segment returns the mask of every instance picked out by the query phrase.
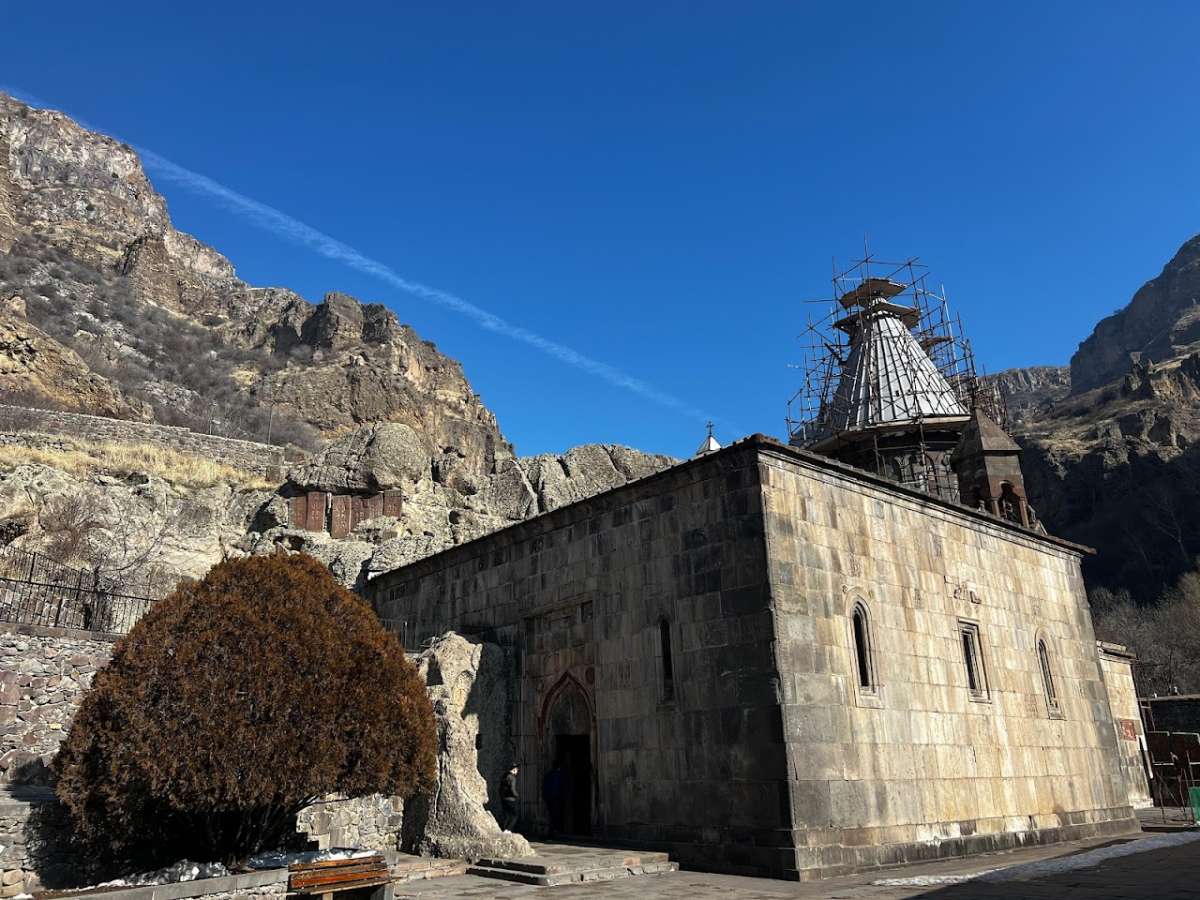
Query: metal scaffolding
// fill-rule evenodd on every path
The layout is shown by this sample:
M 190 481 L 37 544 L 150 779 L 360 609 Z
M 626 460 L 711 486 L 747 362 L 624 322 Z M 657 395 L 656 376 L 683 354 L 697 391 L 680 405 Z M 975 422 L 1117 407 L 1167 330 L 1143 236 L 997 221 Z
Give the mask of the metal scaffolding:
M 914 257 L 898 263 L 880 260 L 868 253 L 845 270 L 833 269 L 833 298 L 819 301 L 802 334 L 801 386 L 788 403 L 787 427 L 791 444 L 840 458 L 931 493 L 957 500 L 957 486 L 948 468 L 948 452 L 973 408 L 977 407 L 1006 428 L 1005 408 L 995 388 L 979 380 L 969 339 L 965 337 L 959 317 L 951 314 L 944 288 L 931 289 L 927 268 Z

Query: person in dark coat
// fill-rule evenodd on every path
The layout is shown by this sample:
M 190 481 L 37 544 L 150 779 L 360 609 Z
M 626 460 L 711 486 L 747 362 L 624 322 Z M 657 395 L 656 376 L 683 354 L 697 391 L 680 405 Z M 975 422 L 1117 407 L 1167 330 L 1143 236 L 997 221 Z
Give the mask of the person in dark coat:
M 518 821 L 519 799 L 517 788 L 517 775 L 520 768 L 514 762 L 502 780 L 499 793 L 502 811 L 502 820 L 500 824 L 503 830 L 515 832 Z
M 546 773 L 543 783 L 543 799 L 546 804 L 550 822 L 551 834 L 560 834 L 563 829 L 564 795 L 564 773 L 560 762 L 556 761 L 551 769 Z

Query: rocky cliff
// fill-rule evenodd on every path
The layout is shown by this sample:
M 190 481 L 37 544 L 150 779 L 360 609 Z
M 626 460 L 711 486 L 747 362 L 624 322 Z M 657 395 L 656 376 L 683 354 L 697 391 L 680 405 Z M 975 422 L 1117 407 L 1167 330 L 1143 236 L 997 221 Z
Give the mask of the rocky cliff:
M 1123 377 L 1134 359 L 1146 362 L 1161 362 L 1200 348 L 1200 234 L 1186 242 L 1164 267 L 1160 275 L 1144 284 L 1125 307 L 1100 321 L 1071 359 L 1071 380 L 1074 391 L 1083 392 Z
M 1084 562 L 1089 586 L 1129 590 L 1142 600 L 1151 600 L 1185 571 L 1193 568 L 1200 549 L 1200 374 L 1200 354 L 1190 354 L 1153 366 L 1138 365 L 1119 381 L 1062 400 L 1021 424 L 1018 438 L 1024 450 L 1023 463 L 1030 498 L 1052 533 L 1095 547 L 1099 555 Z
M 1155 598 L 1182 573 L 1195 567 L 1200 548 L 1200 311 L 1200 245 L 1199 236 L 1186 242 L 1159 276 L 1141 288 L 1126 307 L 1101 321 L 1072 358 L 1069 379 L 1058 375 L 1045 382 L 1040 369 L 1001 373 L 1017 404 L 1015 430 L 1024 450 L 1023 462 L 1029 495 L 1050 532 L 1097 548 L 1098 555 L 1084 562 L 1089 586 L 1128 590 L 1144 602 Z
M 290 440 L 311 446 L 367 422 L 394 421 L 411 425 L 431 453 L 449 452 L 476 475 L 485 475 L 512 453 L 493 416 L 468 384 L 460 365 L 423 340 L 386 308 L 332 292 L 316 305 L 284 288 L 255 288 L 237 279 L 233 265 L 222 254 L 172 227 L 165 202 L 150 183 L 134 150 L 122 143 L 84 129 L 58 112 L 34 109 L 0 93 L 0 302 L 17 296 L 25 317 L 12 313 L 0 325 L 24 333 L 0 344 L 0 393 L 79 410 L 186 425 L 248 439 Z M 94 388 L 83 392 L 53 376 L 62 358 Z
M 1026 419 L 1046 411 L 1058 400 L 1070 393 L 1071 381 L 1069 368 L 1060 366 L 1033 366 L 1004 370 L 994 375 L 984 376 L 984 380 L 996 387 L 1007 409 L 1011 426 L 1017 426 Z
M 674 461 L 615 446 L 584 446 L 560 455 L 516 459 L 489 409 L 472 390 L 460 366 L 383 307 L 334 292 L 315 305 L 286 288 L 248 286 L 222 254 L 172 226 L 164 199 L 152 187 L 134 150 L 52 111 L 33 109 L 0 92 L 0 404 L 81 412 L 304 448 L 311 454 L 272 482 L 257 471 L 217 464 L 192 448 L 128 448 L 129 440 L 49 433 L 43 424 L 0 422 L 0 542 L 67 554 L 71 563 L 119 570 L 127 575 L 199 576 L 224 554 L 304 549 L 324 560 L 350 586 L 380 571 L 654 471 Z M 289 527 L 287 497 L 303 491 L 358 493 L 397 489 L 405 496 L 402 516 L 373 518 L 344 540 Z

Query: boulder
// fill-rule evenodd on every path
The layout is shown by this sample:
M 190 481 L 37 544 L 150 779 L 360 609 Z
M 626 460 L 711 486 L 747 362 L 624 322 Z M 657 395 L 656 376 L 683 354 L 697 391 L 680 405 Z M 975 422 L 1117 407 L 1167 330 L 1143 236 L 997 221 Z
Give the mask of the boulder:
M 386 422 L 362 427 L 339 438 L 309 460 L 289 471 L 289 480 L 296 486 L 306 490 L 323 490 L 336 492 L 385 490 L 414 485 L 429 475 L 431 468 L 431 454 L 420 435 L 410 426 L 402 423 Z

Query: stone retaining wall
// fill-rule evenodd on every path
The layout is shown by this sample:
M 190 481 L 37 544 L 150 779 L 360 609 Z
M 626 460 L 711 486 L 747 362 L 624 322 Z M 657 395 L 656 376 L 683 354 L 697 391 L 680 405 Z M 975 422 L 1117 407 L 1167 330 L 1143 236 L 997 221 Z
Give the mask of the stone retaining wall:
M 245 470 L 273 474 L 282 471 L 287 461 L 284 447 L 198 433 L 185 428 L 75 413 L 0 404 L 0 429 L 5 435 L 4 443 L 25 443 L 36 435 L 73 437 L 87 440 L 157 446 L 198 455 Z
M 116 637 L 71 629 L 38 628 L 34 626 L 0 625 L 0 763 L 0 782 L 40 783 L 45 781 L 45 769 L 63 739 L 83 693 L 90 685 L 95 672 L 109 661 Z
M 281 900 L 287 893 L 288 869 L 282 868 L 177 883 L 123 888 L 91 893 L 87 895 L 90 900 L 185 900 L 189 898 L 204 898 L 208 900 L 232 900 L 251 897 L 267 900 Z
M 354 799 L 328 798 L 318 802 L 302 811 L 297 818 L 297 830 L 307 835 L 309 839 L 316 842 L 317 849 L 343 848 L 348 847 L 375 850 L 398 850 L 403 816 L 403 799 L 376 794 Z

